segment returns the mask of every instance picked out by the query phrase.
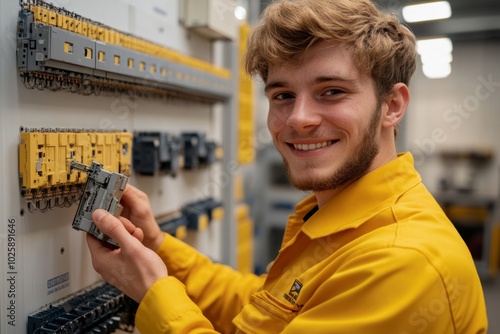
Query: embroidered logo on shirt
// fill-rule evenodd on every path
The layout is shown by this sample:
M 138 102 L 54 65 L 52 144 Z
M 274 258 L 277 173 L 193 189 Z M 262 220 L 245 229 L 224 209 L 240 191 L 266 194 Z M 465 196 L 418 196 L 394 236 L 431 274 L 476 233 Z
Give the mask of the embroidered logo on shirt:
M 302 283 L 297 280 L 295 280 L 290 290 L 289 295 L 296 300 L 297 300 L 298 296 L 303 285 L 302 284 Z
M 295 280 L 292 285 L 292 286 L 289 291 L 288 294 L 284 294 L 284 298 L 293 305 L 296 305 L 296 301 L 302 288 L 303 284 L 299 281 L 296 278 Z

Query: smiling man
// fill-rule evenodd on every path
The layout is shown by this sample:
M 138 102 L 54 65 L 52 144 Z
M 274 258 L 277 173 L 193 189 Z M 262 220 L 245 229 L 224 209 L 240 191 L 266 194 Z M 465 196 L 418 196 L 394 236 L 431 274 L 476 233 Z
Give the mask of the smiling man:
M 320 204 L 325 203 L 348 184 L 370 171 L 397 157 L 392 129 L 401 118 L 409 98 L 408 88 L 401 84 L 394 88 L 389 99 L 382 104 L 378 99 L 374 81 L 368 74 L 362 73 L 356 68 L 351 56 L 344 45 L 322 42 L 310 47 L 305 53 L 295 57 L 293 61 L 270 67 L 265 90 L 270 104 L 268 125 L 278 149 L 282 154 L 292 182 L 299 190 L 314 190 Z M 383 112 L 385 124 L 381 126 Z
M 123 216 L 119 220 L 102 210 L 95 211 L 93 217 L 98 228 L 118 242 L 121 248 L 111 250 L 92 237 L 87 237 L 95 269 L 107 280 L 140 303 L 135 322 L 141 333 L 361 333 L 365 334 L 396 333 L 487 333 L 486 313 L 481 284 L 469 251 L 454 227 L 422 183 L 410 153 L 398 154 L 395 146 L 396 127 L 403 117 L 410 99 L 408 85 L 415 68 L 415 36 L 394 17 L 382 13 L 368 0 L 280 0 L 268 6 L 250 36 L 246 64 L 248 73 L 262 77 L 269 102 L 268 127 L 287 168 L 290 180 L 297 188 L 314 192 L 296 206 L 295 213 L 289 217 L 280 252 L 266 275 L 242 275 L 227 266 L 214 263 L 181 241 L 161 232 L 154 219 L 146 194 L 128 185 L 122 196 Z

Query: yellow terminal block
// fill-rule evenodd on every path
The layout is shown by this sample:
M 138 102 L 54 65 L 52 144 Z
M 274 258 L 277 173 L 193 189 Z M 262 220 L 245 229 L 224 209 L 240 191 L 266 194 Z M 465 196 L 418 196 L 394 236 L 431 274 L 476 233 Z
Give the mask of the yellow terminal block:
M 96 39 L 101 41 L 108 42 L 105 39 L 105 29 L 102 27 L 96 27 Z
M 33 6 L 32 10 L 33 12 L 35 21 L 45 23 L 49 23 L 49 19 L 48 10 L 47 10 L 42 7 L 37 6 Z
M 77 20 L 75 20 L 75 19 L 71 17 L 67 17 L 68 30 L 72 32 L 76 32 L 76 24 Z
M 97 39 L 98 35 L 98 28 L 97 26 L 92 24 L 88 24 L 87 38 L 88 37 L 93 39 Z
M 76 161 L 89 165 L 94 161 L 101 163 L 106 170 L 130 175 L 131 163 L 132 134 L 127 132 L 95 132 L 73 131 L 41 130 L 21 132 L 19 148 L 19 171 L 21 179 L 22 196 L 29 200 L 56 197 L 73 187 L 79 188 L 86 181 L 86 173 L 71 172 L 70 163 Z
M 71 31 L 70 26 L 70 24 L 71 18 L 65 15 L 61 15 L 62 19 L 62 28 L 66 30 Z
M 113 45 L 118 44 L 117 41 L 117 39 L 118 33 L 114 31 L 110 30 L 108 32 L 108 43 L 113 44 Z
M 57 13 L 56 16 L 56 26 L 60 28 L 63 28 L 64 15 Z
M 88 36 L 88 28 L 89 30 L 88 23 L 86 22 L 82 22 L 81 25 L 81 34 L 84 36 Z
M 57 26 L 57 13 L 56 13 L 52 11 L 48 11 L 48 16 L 49 14 L 48 20 L 48 24 L 52 26 Z
M 82 33 L 82 22 L 78 20 L 74 20 L 74 32 L 81 35 Z

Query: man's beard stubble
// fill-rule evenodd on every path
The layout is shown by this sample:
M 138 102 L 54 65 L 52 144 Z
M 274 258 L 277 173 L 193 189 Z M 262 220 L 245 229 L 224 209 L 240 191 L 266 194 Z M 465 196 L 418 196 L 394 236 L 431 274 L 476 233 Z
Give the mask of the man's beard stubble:
M 313 178 L 293 178 L 288 162 L 283 158 L 284 165 L 287 171 L 287 175 L 293 186 L 302 191 L 308 191 L 319 192 L 338 188 L 351 183 L 358 179 L 366 173 L 376 155 L 379 153 L 379 147 L 375 139 L 380 122 L 381 116 L 381 107 L 379 102 L 376 109 L 371 118 L 370 123 L 364 134 L 361 142 L 356 149 L 355 153 L 335 172 L 331 175 L 321 178 L 317 177 Z M 306 167 L 304 172 L 308 172 Z

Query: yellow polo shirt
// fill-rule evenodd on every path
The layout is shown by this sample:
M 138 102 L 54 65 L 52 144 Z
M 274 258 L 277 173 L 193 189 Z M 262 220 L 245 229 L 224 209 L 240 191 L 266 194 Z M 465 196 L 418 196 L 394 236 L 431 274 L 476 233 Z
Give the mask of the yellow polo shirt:
M 280 252 L 268 274 L 263 276 L 243 275 L 226 266 L 211 263 L 208 259 L 180 241 L 167 235 L 158 252 L 168 267 L 170 276 L 157 281 L 146 294 L 138 309 L 136 323 L 141 333 L 235 333 L 394 333 L 398 334 L 415 333 L 486 333 L 487 324 L 485 305 L 481 285 L 473 261 L 465 244 L 439 206 L 423 185 L 413 166 L 413 157 L 408 153 L 359 179 L 318 210 L 314 211 L 317 204 L 314 196 L 309 196 L 297 205 L 295 214 L 290 216 Z

